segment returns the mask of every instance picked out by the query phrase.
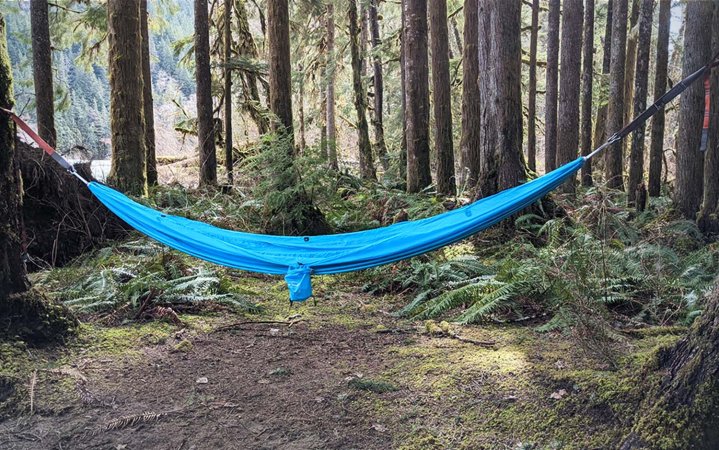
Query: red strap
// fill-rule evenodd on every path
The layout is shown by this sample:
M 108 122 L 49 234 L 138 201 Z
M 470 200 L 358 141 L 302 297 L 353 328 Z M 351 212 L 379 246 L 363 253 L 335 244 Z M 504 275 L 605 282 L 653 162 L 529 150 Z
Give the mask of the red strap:
M 21 129 L 44 151 L 49 155 L 53 155 L 55 153 L 55 149 L 51 146 L 34 131 L 30 127 L 30 126 L 14 113 L 12 111 L 2 108 L 0 108 L 4 113 L 8 114 L 11 118 L 17 125 Z

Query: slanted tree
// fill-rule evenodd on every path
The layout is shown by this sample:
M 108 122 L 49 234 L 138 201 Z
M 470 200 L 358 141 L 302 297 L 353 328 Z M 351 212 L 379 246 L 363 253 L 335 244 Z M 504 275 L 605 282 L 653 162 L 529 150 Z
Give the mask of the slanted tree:
M 215 142 L 216 136 L 215 123 L 213 116 L 212 83 L 210 63 L 209 27 L 208 6 L 207 0 L 194 0 L 194 23 L 195 33 L 194 37 L 195 51 L 195 74 L 197 90 L 196 96 L 197 110 L 197 125 L 200 168 L 200 186 L 214 185 L 217 183 L 216 160 L 216 149 Z
M 382 58 L 380 52 L 381 42 L 380 32 L 378 6 L 379 0 L 371 0 L 370 8 L 368 12 L 371 31 L 371 38 L 373 53 L 373 84 L 374 116 L 373 120 L 375 139 L 375 149 L 381 165 L 385 173 L 389 168 L 389 159 L 385 140 L 383 116 L 384 114 L 384 83 L 382 63 Z
M 446 0 L 431 0 L 429 10 L 430 34 L 431 41 L 433 100 L 435 134 L 434 138 L 436 161 L 436 187 L 439 194 L 451 195 L 456 193 L 456 184 L 454 168 L 454 153 L 452 131 L 451 93 L 449 62 L 449 39 L 447 19 L 447 7 Z
M 671 15 L 671 0 L 659 0 L 659 11 L 655 69 L 654 90 L 654 98 L 658 99 L 665 91 L 667 86 L 668 53 Z M 665 113 L 663 107 L 652 117 L 648 181 L 648 194 L 652 197 L 658 197 L 661 192 L 661 182 L 664 145 Z
M 55 148 L 57 139 L 54 116 L 54 94 L 50 32 L 49 27 L 49 13 L 47 0 L 30 0 L 30 14 L 33 62 L 33 72 L 35 95 L 37 125 L 38 135 Z
M 536 108 L 537 86 L 537 51 L 539 22 L 538 24 L 540 5 L 539 0 L 533 0 L 530 6 L 532 11 L 529 59 L 528 114 L 527 126 L 528 130 L 527 155 L 529 170 L 536 171 Z
M 699 151 L 701 135 L 702 120 L 704 109 L 704 89 L 701 83 L 695 83 L 686 90 L 680 99 L 677 149 L 676 182 L 674 199 L 677 210 L 687 219 L 694 219 L 701 205 L 703 186 L 703 153 Z M 711 56 L 711 41 L 712 25 L 713 2 L 687 2 L 685 13 L 686 26 L 684 32 L 684 54 L 682 66 L 682 76 L 686 77 L 706 64 Z
M 334 170 L 338 170 L 337 139 L 336 117 L 335 106 L 335 71 L 336 67 L 335 40 L 334 6 L 331 1 L 327 4 L 326 17 L 327 38 L 326 42 L 327 48 L 327 63 L 326 102 L 327 145 L 328 149 L 330 167 Z
M 581 87 L 582 91 L 581 95 L 582 99 L 581 110 L 581 131 L 580 144 L 582 155 L 587 156 L 592 150 L 592 121 L 594 62 L 594 24 L 595 0 L 586 0 L 584 15 L 584 25 L 582 66 Z M 581 184 L 584 186 L 590 186 L 593 184 L 591 159 L 584 162 L 581 172 Z
M 407 0 L 403 5 L 405 16 L 404 43 L 406 104 L 407 171 L 407 192 L 418 192 L 431 184 L 429 134 L 429 87 L 427 34 L 428 30 L 427 17 L 427 0 Z
M 565 0 L 563 11 L 561 38 L 561 67 L 558 114 L 556 166 L 560 166 L 576 159 L 579 146 L 579 114 L 580 82 L 582 42 L 583 0 Z M 573 192 L 575 187 L 573 177 L 561 186 L 565 192 Z
M 225 66 L 223 75 L 224 79 L 225 102 L 224 109 L 224 138 L 225 164 L 227 175 L 227 182 L 230 186 L 234 184 L 233 145 L 232 103 L 232 70 L 229 63 L 232 56 L 232 18 L 233 14 L 232 9 L 233 0 L 224 0 L 224 7 L 223 36 L 224 52 L 223 57 Z
M 484 197 L 515 186 L 526 179 L 526 169 L 523 161 L 522 148 L 521 55 L 521 10 L 519 1 L 488 0 L 481 3 L 479 7 L 479 32 L 478 47 L 480 75 L 480 91 L 483 95 L 481 120 L 484 129 L 481 135 L 481 163 L 477 196 Z
M 613 0 L 613 7 L 610 72 L 610 84 L 608 105 L 606 135 L 610 136 L 621 129 L 623 125 L 625 104 L 624 93 L 624 87 L 627 27 L 627 0 Z M 605 152 L 605 169 L 607 185 L 612 188 L 624 190 L 623 171 L 623 146 L 621 142 L 611 145 Z
M 549 5 L 547 29 L 547 55 L 546 78 L 545 113 L 545 172 L 550 172 L 556 168 L 557 128 L 558 88 L 560 13 L 560 0 L 549 0 Z
M 369 130 L 366 115 L 366 93 L 363 81 L 362 58 L 359 22 L 356 0 L 349 0 L 348 7 L 349 35 L 353 77 L 354 103 L 358 120 L 357 124 L 359 155 L 360 175 L 362 179 L 376 179 L 376 172 L 373 161 L 372 154 L 372 148 L 369 136 Z
M 148 186 L 155 186 L 158 182 L 158 178 L 156 160 L 156 148 L 154 122 L 154 112 L 151 69 L 150 64 L 149 22 L 148 15 L 148 7 L 147 0 L 141 0 L 141 27 L 142 49 L 143 91 L 144 120 L 145 128 L 145 169 L 146 181 Z
M 634 115 L 638 114 L 646 108 L 648 87 L 649 57 L 651 40 L 654 0 L 642 0 L 639 14 L 634 94 Z M 635 204 L 637 190 L 644 181 L 644 155 L 645 125 L 643 124 L 634 132 L 631 143 L 629 175 L 628 180 L 628 203 L 631 207 Z
M 479 3 L 475 0 L 465 0 L 464 5 L 465 22 L 464 27 L 464 33 L 462 89 L 462 119 L 461 124 L 462 132 L 460 146 L 461 168 L 461 183 L 470 188 L 474 187 L 478 180 L 480 168 L 480 93 L 479 89 L 478 28 L 479 20 L 478 13 Z
M 145 193 L 145 170 L 146 160 L 142 48 L 140 17 L 140 0 L 109 0 L 107 4 L 108 14 L 108 44 L 111 104 L 112 166 L 107 180 L 122 191 L 136 195 Z
M 602 45 L 603 52 L 602 67 L 602 78 L 603 80 L 602 87 L 608 91 L 611 56 L 611 47 L 612 25 L 613 19 L 612 8 L 613 2 L 610 0 L 606 3 L 606 21 L 604 35 Z M 599 147 L 606 139 L 606 125 L 608 105 L 608 99 L 605 99 L 597 108 L 593 147 Z

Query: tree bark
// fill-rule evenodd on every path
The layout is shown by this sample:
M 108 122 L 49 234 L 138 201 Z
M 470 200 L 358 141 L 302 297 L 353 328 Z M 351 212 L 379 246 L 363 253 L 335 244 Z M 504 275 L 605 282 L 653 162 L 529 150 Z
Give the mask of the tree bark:
M 150 57 L 149 27 L 148 20 L 148 9 L 147 0 L 141 0 L 141 21 L 142 55 L 143 85 L 143 100 L 145 132 L 145 170 L 147 186 L 155 186 L 158 182 L 158 178 L 156 160 L 156 148 L 154 122 L 154 111 Z
M 336 127 L 335 98 L 335 71 L 336 67 L 335 40 L 334 5 L 330 2 L 327 6 L 326 16 L 327 38 L 327 79 L 326 102 L 327 142 L 330 167 L 334 170 L 338 170 L 337 142 Z
M 479 37 L 479 19 L 478 15 L 479 3 L 475 0 L 465 0 L 464 5 L 465 22 L 464 29 L 462 100 L 462 134 L 460 146 L 462 184 L 474 189 L 479 178 L 480 164 L 480 104 L 478 47 Z
M 540 4 L 538 0 L 533 0 L 531 6 L 532 12 L 531 17 L 531 31 L 529 56 L 528 119 L 528 140 L 527 147 L 528 167 L 530 171 L 536 171 L 536 107 L 537 85 L 537 50 L 539 22 L 538 24 Z
M 633 429 L 622 445 L 622 449 L 656 448 L 667 449 L 715 449 L 719 447 L 719 416 L 716 412 L 719 407 L 719 326 L 719 288 L 715 287 L 712 293 L 707 296 L 705 309 L 691 328 L 688 335 L 672 348 L 664 351 L 657 356 L 658 367 L 642 382 L 640 389 L 646 394 L 636 414 Z
M 547 30 L 547 54 L 545 108 L 545 173 L 554 170 L 556 166 L 557 136 L 558 81 L 559 59 L 559 37 L 560 15 L 560 0 L 549 0 L 549 8 Z
M 638 24 L 640 9 L 640 0 L 631 0 L 631 7 L 629 15 L 629 31 L 627 36 L 626 51 L 625 73 L 624 84 L 624 98 L 626 103 L 623 122 L 628 124 L 633 114 L 633 108 L 632 99 L 634 94 L 633 90 L 634 86 L 635 70 L 637 62 Z M 626 148 L 627 142 L 625 139 L 624 144 Z
M 366 93 L 362 77 L 363 73 L 362 68 L 361 41 L 356 0 L 349 0 L 348 9 L 349 32 L 353 77 L 354 103 L 358 119 L 358 127 L 357 125 L 358 136 L 360 175 L 362 179 L 367 179 L 376 180 L 376 173 L 373 161 L 371 143 L 369 137 L 369 131 L 366 116 Z
M 447 19 L 447 7 L 446 0 L 432 0 L 430 3 L 429 12 L 432 64 L 433 99 L 435 135 L 436 173 L 436 189 L 439 194 L 452 195 L 456 193 L 456 184 L 454 166 L 454 152 L 452 130 L 451 92 L 449 64 L 449 39 Z
M 232 55 L 232 34 L 231 30 L 232 20 L 232 0 L 224 0 L 224 24 L 223 28 L 224 34 L 224 78 L 225 103 L 224 108 L 224 122 L 225 134 L 224 138 L 225 164 L 227 175 L 227 182 L 230 187 L 234 184 L 233 159 L 233 135 L 232 112 L 232 71 L 228 65 Z
M 406 184 L 407 180 L 407 166 L 408 162 L 407 147 L 407 102 L 406 57 L 406 44 L 407 40 L 406 33 L 406 17 L 404 3 L 401 6 L 401 25 L 402 29 L 400 35 L 400 59 L 401 91 L 401 105 L 402 127 L 402 137 L 400 147 L 399 170 L 400 179 Z
M 580 108 L 579 102 L 580 94 L 581 57 L 582 47 L 583 0 L 565 0 L 563 11 L 561 39 L 561 71 L 558 112 L 557 145 L 556 165 L 560 166 L 576 159 L 579 146 Z M 567 192 L 574 192 L 575 186 L 575 179 L 573 177 L 562 185 L 562 191 Z
M 610 70 L 610 83 L 607 118 L 607 137 L 620 130 L 623 126 L 625 104 L 624 93 L 624 84 L 626 55 L 627 19 L 627 0 L 613 0 L 613 15 Z M 613 145 L 605 150 L 605 163 L 606 181 L 609 188 L 624 190 L 623 174 L 623 147 L 621 142 Z
M 522 152 L 522 125 L 521 80 L 520 1 L 488 0 L 479 5 L 479 66 L 481 74 L 479 89 L 483 93 L 481 122 L 484 127 L 480 142 L 481 161 L 477 197 L 484 197 L 515 186 L 527 179 Z
M 581 134 L 581 153 L 585 156 L 592 152 L 592 120 L 594 61 L 594 20 L 595 0 L 586 0 L 584 16 L 582 79 Z M 592 186 L 593 182 L 591 160 L 586 160 L 581 171 L 581 184 L 586 187 Z
M 654 98 L 658 99 L 665 91 L 667 87 L 668 52 L 671 14 L 671 0 L 659 0 L 659 12 L 655 70 L 654 91 Z M 650 197 L 658 197 L 661 192 L 661 181 L 664 144 L 665 112 L 662 107 L 655 115 L 652 120 L 648 183 L 648 192 Z
M 108 31 L 111 104 L 112 156 L 112 167 L 108 177 L 109 182 L 121 190 L 134 195 L 142 195 L 145 190 L 145 132 L 141 28 L 140 23 L 140 0 L 108 0 Z
M 638 31 L 634 94 L 634 114 L 638 114 L 646 108 L 647 99 L 649 63 L 654 0 L 642 0 L 638 23 Z M 631 141 L 630 160 L 628 183 L 628 206 L 634 206 L 638 186 L 644 182 L 644 161 L 645 127 L 643 123 L 634 133 Z
M 606 5 L 607 12 L 604 37 L 602 46 L 603 50 L 602 73 L 604 81 L 602 85 L 608 87 L 608 83 L 610 70 L 611 52 L 611 43 L 613 15 L 612 6 L 612 0 L 609 0 Z M 597 148 L 606 141 L 606 126 L 608 103 L 608 98 L 603 104 L 598 107 L 596 118 L 593 147 Z
M 267 5 L 267 28 L 269 71 L 269 97 L 270 109 L 275 118 L 272 122 L 272 130 L 280 134 L 292 135 L 293 130 L 291 82 L 290 42 L 289 31 L 289 15 L 288 0 L 268 0 Z M 291 148 L 295 147 L 293 138 Z
M 53 82 L 51 44 L 49 26 L 48 0 L 30 0 L 30 14 L 33 60 L 33 72 L 38 134 L 53 147 L 57 145 L 57 138 L 54 119 L 54 89 Z
M 701 83 L 695 83 L 686 90 L 680 99 L 679 121 L 678 128 L 675 204 L 679 212 L 687 219 L 694 219 L 701 204 L 703 188 L 703 153 L 699 151 L 704 105 L 704 89 Z M 705 65 L 711 56 L 711 39 L 706 38 L 712 34 L 712 19 L 713 7 L 712 2 L 699 2 L 686 3 L 686 24 L 684 38 L 683 78 Z
M 405 16 L 405 39 L 406 111 L 407 169 L 407 192 L 418 192 L 431 184 L 429 136 L 429 113 L 428 58 L 427 35 L 428 28 L 427 19 L 427 0 L 407 0 L 403 5 Z
M 383 170 L 387 172 L 389 168 L 389 159 L 385 140 L 383 119 L 384 111 L 384 83 L 382 65 L 382 59 L 379 52 L 381 44 L 378 8 L 378 0 L 371 0 L 371 4 L 369 10 L 369 19 L 372 39 L 373 57 L 373 77 L 374 99 L 374 118 L 373 123 L 374 127 L 376 152 L 379 158 Z
M 243 110 L 249 113 L 251 118 L 256 125 L 259 134 L 266 134 L 270 129 L 270 125 L 266 113 L 267 109 L 261 103 L 258 85 L 258 78 L 256 74 L 250 72 L 242 74 L 244 89 L 241 89 L 241 95 Z M 249 26 L 245 0 L 235 1 L 235 8 L 237 21 L 238 49 L 238 54 L 242 56 L 248 56 L 252 58 L 258 58 L 258 53 L 257 48 Z
M 16 139 L 14 126 L 9 116 L 0 112 L 0 302 L 5 302 L 10 295 L 24 292 L 28 290 L 30 286 L 26 274 L 25 265 L 22 259 L 23 248 L 21 238 L 21 214 L 22 198 L 20 174 L 16 163 L 15 154 Z M 4 18 L 0 13 L 0 107 L 11 110 L 14 104 L 12 77 L 12 71 L 7 47 L 6 30 Z
M 209 28 L 208 6 L 207 0 L 195 0 L 194 6 L 195 12 L 195 35 L 194 39 L 195 45 L 196 80 L 197 90 L 196 96 L 198 123 L 198 138 L 200 169 L 200 186 L 213 185 L 217 184 L 216 164 L 215 128 L 213 117 L 212 84 L 210 64 Z
M 304 88 L 305 78 L 304 68 L 301 64 L 298 68 L 299 83 L 298 90 L 298 111 L 299 133 L 299 150 L 301 154 L 306 148 L 306 125 L 304 104 L 305 92 Z

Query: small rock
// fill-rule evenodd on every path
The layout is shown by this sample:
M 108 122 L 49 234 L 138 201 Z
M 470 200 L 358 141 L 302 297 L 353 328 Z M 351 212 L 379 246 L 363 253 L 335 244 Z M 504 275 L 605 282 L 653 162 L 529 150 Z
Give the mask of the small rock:
M 207 377 L 199 377 L 201 378 L 197 378 L 196 383 L 199 384 L 208 384 L 208 382 L 209 382 Z
M 372 427 L 373 429 L 381 433 L 383 433 L 387 431 L 387 427 L 377 423 L 376 423 L 372 425 Z
M 565 396 L 567 395 L 567 391 L 565 389 L 561 389 L 557 391 L 552 393 L 550 396 L 550 398 L 557 400 L 561 399 Z
M 264 378 L 257 381 L 259 382 L 257 383 L 262 384 L 270 384 L 270 380 Z
M 280 330 L 276 328 L 271 328 L 269 331 L 271 336 L 277 336 L 279 334 Z

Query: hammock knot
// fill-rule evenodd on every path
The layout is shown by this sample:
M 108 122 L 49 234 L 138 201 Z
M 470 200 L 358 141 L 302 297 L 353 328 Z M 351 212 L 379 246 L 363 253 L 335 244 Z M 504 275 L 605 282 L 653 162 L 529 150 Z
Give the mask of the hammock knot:
M 311 277 L 312 270 L 310 267 L 300 264 L 298 264 L 289 268 L 285 278 L 289 290 L 291 302 L 301 302 L 306 300 L 313 296 L 312 288 Z

